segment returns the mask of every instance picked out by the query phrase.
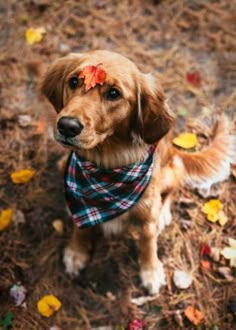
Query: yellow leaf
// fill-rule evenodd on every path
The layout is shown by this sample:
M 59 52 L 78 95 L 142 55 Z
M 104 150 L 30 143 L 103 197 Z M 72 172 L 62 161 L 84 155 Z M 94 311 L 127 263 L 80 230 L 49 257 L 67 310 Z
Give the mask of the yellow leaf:
M 36 171 L 31 169 L 26 169 L 24 170 L 20 170 L 12 172 L 10 176 L 11 176 L 11 178 L 12 182 L 16 184 L 20 184 L 25 183 L 31 180 L 34 175 L 35 175 Z
M 33 45 L 33 44 L 41 42 L 42 38 L 43 40 L 43 36 L 46 32 L 46 29 L 44 27 L 41 27 L 37 28 L 28 28 L 25 33 L 25 37 L 28 44 Z
M 212 222 L 215 223 L 213 222 L 219 221 L 221 225 L 223 225 L 227 222 L 227 218 L 224 213 L 222 209 L 223 209 L 223 204 L 217 199 L 211 199 L 202 206 L 202 212 L 207 215 L 207 219 Z
M 173 139 L 173 143 L 178 146 L 183 148 L 184 149 L 190 149 L 196 146 L 197 144 L 197 136 L 195 134 L 191 133 L 182 133 Z
M 61 305 L 61 302 L 53 295 L 46 295 L 39 300 L 37 304 L 37 307 L 40 314 L 46 317 L 49 317 L 53 315 L 56 311 L 60 309 Z
M 0 231 L 4 230 L 7 226 L 11 223 L 12 219 L 13 212 L 12 209 L 8 208 L 10 209 L 3 210 L 0 215 Z
M 192 306 L 188 306 L 184 311 L 185 316 L 195 325 L 198 325 L 204 318 L 204 316 L 202 312 L 196 309 Z

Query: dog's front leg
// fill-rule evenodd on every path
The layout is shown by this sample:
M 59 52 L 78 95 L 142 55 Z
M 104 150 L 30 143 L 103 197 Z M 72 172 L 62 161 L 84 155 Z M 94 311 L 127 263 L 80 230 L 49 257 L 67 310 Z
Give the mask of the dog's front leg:
M 78 276 L 80 271 L 84 268 L 89 260 L 91 255 L 91 251 L 93 247 L 93 228 L 79 229 L 75 224 L 74 226 L 73 233 L 70 241 L 66 249 L 65 247 L 63 260 L 65 265 L 66 271 L 69 275 Z
M 157 226 L 156 222 L 152 221 L 154 222 L 147 223 L 143 226 L 141 234 L 138 240 L 137 239 L 137 244 L 139 252 L 140 274 L 141 280 L 144 287 L 148 289 L 149 293 L 153 295 L 159 293 L 159 290 L 162 285 L 165 285 L 165 275 L 162 263 L 158 258 L 157 253 L 157 239 L 158 233 Z

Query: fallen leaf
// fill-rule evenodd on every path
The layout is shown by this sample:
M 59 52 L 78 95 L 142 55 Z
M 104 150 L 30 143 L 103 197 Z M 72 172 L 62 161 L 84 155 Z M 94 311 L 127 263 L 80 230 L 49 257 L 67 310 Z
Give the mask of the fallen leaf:
M 228 242 L 231 247 L 236 248 L 236 239 L 228 238 Z
M 174 138 L 172 142 L 177 146 L 178 146 L 184 149 L 190 149 L 196 146 L 197 144 L 197 138 L 195 134 L 191 133 L 183 133 Z
M 13 183 L 18 184 L 26 183 L 31 180 L 34 175 L 35 175 L 36 171 L 31 169 L 26 169 L 22 170 L 18 170 L 11 173 L 11 179 Z
M 87 91 L 94 87 L 98 84 L 102 85 L 105 82 L 106 74 L 102 67 L 101 69 L 102 63 L 99 64 L 95 66 L 95 65 L 86 66 L 81 72 L 80 71 L 79 78 L 84 78 L 85 90 Z
M 23 212 L 20 210 L 15 210 L 13 216 L 13 223 L 18 226 L 18 225 L 23 224 L 26 222 L 25 216 Z
M 192 283 L 192 279 L 191 275 L 184 271 L 178 270 L 176 270 L 174 271 L 173 280 L 176 287 L 182 289 L 186 289 L 190 287 Z
M 41 27 L 37 28 L 28 28 L 25 32 L 25 37 L 28 44 L 33 45 L 33 44 L 41 42 L 45 33 L 46 33 L 46 29 L 44 27 Z
M 217 262 L 221 261 L 220 260 L 220 256 L 221 250 L 220 248 L 213 247 L 212 246 L 210 255 L 213 260 Z
M 4 230 L 12 221 L 13 213 L 12 209 L 9 208 L 9 209 L 2 210 L 0 216 L 0 231 Z
M 201 84 L 201 80 L 200 73 L 197 71 L 192 71 L 194 72 L 190 72 L 186 73 L 186 77 L 185 77 L 187 82 L 193 86 L 197 88 L 199 88 Z
M 60 309 L 61 305 L 61 302 L 53 295 L 46 295 L 39 300 L 37 304 L 37 307 L 40 314 L 46 317 L 49 317 L 53 315 L 56 311 Z
M 64 224 L 62 220 L 58 219 L 57 219 L 53 221 L 52 224 L 52 225 L 56 232 L 61 233 L 59 234 L 63 233 L 64 229 Z
M 111 292 L 110 291 L 106 292 L 106 294 L 107 298 L 111 301 L 115 301 L 116 300 L 116 296 Z
M 49 330 L 63 330 L 61 328 L 56 325 L 54 325 L 50 327 Z
M 177 115 L 180 116 L 186 116 L 188 112 L 188 110 L 186 108 L 182 107 L 178 107 L 177 110 Z
M 221 226 L 223 226 L 227 223 L 228 219 L 228 218 L 223 211 L 222 209 L 220 212 L 219 210 L 218 217 L 219 218 L 218 221 Z
M 2 319 L 0 321 L 0 325 L 2 328 L 2 330 L 7 330 L 11 328 L 12 326 L 13 321 L 14 317 L 13 313 L 9 312 L 7 313 L 6 313 Z
M 131 303 L 132 303 L 138 306 L 141 306 L 147 303 L 148 302 L 150 302 L 154 300 L 158 297 L 160 296 L 158 295 L 156 296 L 142 296 L 134 298 L 131 299 Z
M 211 266 L 210 262 L 207 260 L 202 259 L 201 261 L 200 259 L 200 264 L 202 269 L 206 270 L 210 270 Z
M 232 282 L 234 281 L 234 279 L 231 268 L 227 267 L 219 267 L 218 270 L 219 274 L 223 276 L 227 281 Z
M 25 287 L 21 285 L 15 284 L 10 289 L 10 296 L 14 301 L 16 305 L 16 306 L 20 306 L 25 300 L 27 291 L 26 291 Z
M 230 260 L 230 266 L 235 267 L 236 267 L 236 247 L 235 247 L 229 246 L 231 247 L 224 247 L 221 252 L 221 255 L 223 255 L 225 259 Z
M 44 133 L 46 126 L 46 122 L 44 118 L 40 118 L 36 123 L 36 127 L 35 132 L 36 135 L 42 135 Z
M 211 199 L 202 206 L 202 212 L 207 215 L 207 219 L 211 222 L 214 222 L 212 223 L 219 221 L 222 226 L 227 221 L 227 217 L 224 215 L 223 210 L 223 204 L 217 199 Z
M 29 115 L 19 115 L 18 118 L 18 122 L 20 127 L 25 128 L 31 125 L 32 123 L 32 117 Z
M 202 109 L 202 115 L 205 116 L 206 116 L 212 113 L 212 109 L 211 109 L 208 107 L 204 106 Z
M 209 256 L 211 254 L 211 250 L 210 246 L 204 243 L 202 244 L 201 245 L 199 253 L 200 256 Z
M 204 317 L 203 313 L 192 306 L 188 306 L 184 311 L 185 316 L 195 325 L 198 325 L 204 318 Z
M 128 330 L 142 330 L 145 325 L 145 322 L 142 320 L 134 319 L 136 320 L 131 321 L 128 326 Z

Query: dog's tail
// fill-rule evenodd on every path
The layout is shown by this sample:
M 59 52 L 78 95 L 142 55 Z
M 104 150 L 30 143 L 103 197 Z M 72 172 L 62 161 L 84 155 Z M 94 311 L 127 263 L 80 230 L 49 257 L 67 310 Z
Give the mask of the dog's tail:
M 207 194 L 212 185 L 212 184 L 220 182 L 228 178 L 230 174 L 230 164 L 236 163 L 236 136 L 230 135 L 228 119 L 222 115 L 219 118 L 215 126 L 211 143 L 203 150 L 198 152 L 192 153 L 176 150 L 175 153 L 181 159 L 184 166 L 184 182 L 194 188 L 200 188 L 203 193 Z

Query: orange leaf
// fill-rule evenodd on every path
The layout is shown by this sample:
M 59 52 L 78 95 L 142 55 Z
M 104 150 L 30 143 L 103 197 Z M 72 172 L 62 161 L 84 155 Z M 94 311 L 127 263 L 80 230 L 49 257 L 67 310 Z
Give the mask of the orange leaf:
M 187 318 L 195 325 L 198 325 L 204 318 L 204 316 L 202 312 L 196 309 L 192 306 L 188 306 L 185 310 L 184 313 Z
M 44 132 L 45 131 L 46 123 L 45 119 L 41 118 L 36 122 L 36 126 L 35 133 L 37 135 L 42 135 Z
M 209 261 L 207 260 L 203 260 L 205 259 L 201 260 L 200 261 L 201 267 L 206 270 L 210 270 L 210 268 L 211 266 Z
M 87 91 L 94 87 L 98 84 L 102 85 L 104 82 L 106 77 L 106 73 L 105 72 L 101 67 L 102 63 L 101 63 L 96 66 L 93 65 L 87 66 L 80 72 L 79 77 L 80 78 L 84 78 L 85 90 Z

